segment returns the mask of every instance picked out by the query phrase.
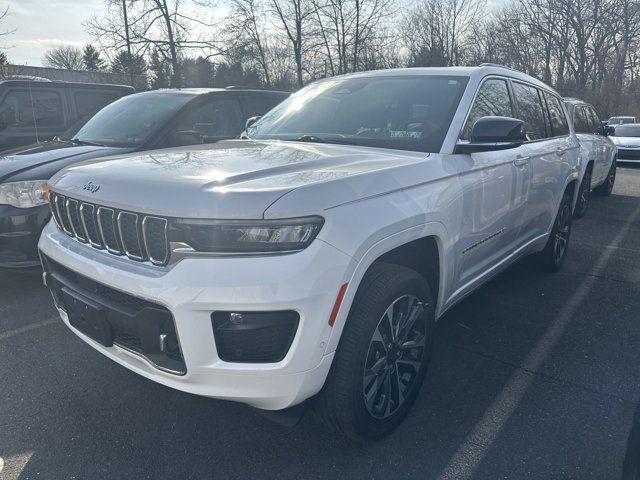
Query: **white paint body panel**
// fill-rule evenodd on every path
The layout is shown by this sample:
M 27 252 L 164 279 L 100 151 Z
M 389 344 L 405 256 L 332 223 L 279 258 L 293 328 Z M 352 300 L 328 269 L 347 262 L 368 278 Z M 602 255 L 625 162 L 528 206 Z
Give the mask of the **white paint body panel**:
M 44 254 L 70 269 L 113 288 L 164 305 L 173 313 L 187 369 L 184 378 L 158 371 L 139 358 L 117 347 L 104 347 L 80 334 L 83 339 L 112 359 L 146 377 L 173 388 L 213 397 L 239 401 L 266 409 L 281 409 L 300 402 L 322 389 L 359 283 L 374 260 L 394 248 L 425 236 L 435 237 L 439 249 L 440 283 L 436 313 L 439 318 L 451 306 L 521 256 L 543 249 L 567 184 L 578 178 L 578 142 L 575 135 L 524 144 L 514 149 L 472 154 L 453 154 L 454 146 L 478 86 L 485 77 L 498 75 L 518 79 L 549 89 L 526 75 L 502 68 L 484 67 L 479 68 L 398 70 L 402 75 L 423 73 L 469 75 L 469 81 L 440 152 L 431 154 L 349 146 L 279 142 L 232 142 L 197 149 L 201 169 L 185 160 L 185 151 L 153 154 L 184 161 L 178 165 L 152 166 L 150 155 L 74 167 L 59 174 L 51 184 L 54 191 L 114 207 L 167 216 L 186 215 L 215 218 L 280 218 L 321 215 L 326 221 L 316 240 L 306 250 L 286 256 L 227 258 L 186 258 L 168 267 L 156 267 L 117 257 L 72 240 L 50 223 L 41 236 L 40 247 Z M 302 320 L 286 358 L 275 364 L 243 364 L 223 362 L 217 357 L 210 316 L 214 310 L 284 310 L 297 310 Z M 349 283 L 333 329 L 327 324 L 341 284 Z M 82 185 L 90 180 L 103 185 L 95 197 L 81 190 Z M 525 167 L 513 164 L 519 154 L 532 159 Z

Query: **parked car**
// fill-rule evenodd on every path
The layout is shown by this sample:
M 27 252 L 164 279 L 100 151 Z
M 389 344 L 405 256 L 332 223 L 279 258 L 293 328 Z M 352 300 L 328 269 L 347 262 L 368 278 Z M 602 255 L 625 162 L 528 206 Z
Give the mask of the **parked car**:
M 67 165 L 100 157 L 173 146 L 208 143 L 239 136 L 247 118 L 264 113 L 288 96 L 285 92 L 244 89 L 185 89 L 151 91 L 127 96 L 105 107 L 83 124 L 73 126 L 68 132 L 69 136 L 13 150 L 0 159 L 0 267 L 31 267 L 39 265 L 37 242 L 43 227 L 50 218 L 50 210 L 46 202 L 47 182 L 51 176 Z
M 615 144 L 608 136 L 613 132 L 613 128 L 603 124 L 593 106 L 579 99 L 565 98 L 564 102 L 580 144 L 581 167 L 580 172 L 580 186 L 577 201 L 574 212 L 574 218 L 581 218 L 586 213 L 592 190 L 597 194 L 606 196 L 611 194 L 615 182 L 616 172 L 616 156 L 617 150 Z
M 358 73 L 318 81 L 297 92 L 247 129 L 249 139 L 125 156 L 105 162 L 71 166 L 52 178 L 50 200 L 55 216 L 39 240 L 46 280 L 64 322 L 82 339 L 109 358 L 147 378 L 182 391 L 245 403 L 264 410 L 286 409 L 310 399 L 327 422 L 349 437 L 366 440 L 387 435 L 406 416 L 418 393 L 429 362 L 435 322 L 456 303 L 519 258 L 533 253 L 544 270 L 557 271 L 566 256 L 579 177 L 578 142 L 563 109 L 561 96 L 538 80 L 502 66 L 403 69 Z
M 124 96 L 135 92 L 131 86 L 42 80 L 10 80 L 0 81 L 0 153 L 13 148 L 51 139 L 55 136 L 61 134 L 80 118 Z
M 615 117 L 610 117 L 606 122 L 607 125 L 613 126 L 615 127 L 619 125 L 636 123 L 636 117 L 634 116 L 613 116 Z
M 640 162 L 640 124 L 635 123 L 633 124 L 627 124 L 616 127 L 614 135 L 611 138 L 614 143 L 617 147 L 618 153 L 617 157 L 620 162 Z

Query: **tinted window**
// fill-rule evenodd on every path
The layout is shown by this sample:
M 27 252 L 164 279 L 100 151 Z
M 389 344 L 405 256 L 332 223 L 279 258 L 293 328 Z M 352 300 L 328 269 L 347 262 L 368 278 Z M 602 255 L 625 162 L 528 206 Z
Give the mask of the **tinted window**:
M 514 116 L 510 97 L 506 80 L 494 79 L 489 79 L 482 84 L 477 94 L 463 130 L 462 138 L 469 141 L 472 127 L 478 119 L 485 116 L 501 116 L 512 117 Z
M 87 91 L 82 91 L 78 92 L 74 92 L 74 96 L 76 107 L 76 113 L 79 118 L 89 113 L 96 111 L 101 107 L 107 105 L 121 96 L 117 93 L 113 92 Z
M 524 121 L 527 141 L 538 140 L 546 137 L 545 122 L 545 114 L 537 88 L 520 83 L 514 82 L 513 87 L 515 97 L 518 107 L 518 112 L 520 119 Z
M 188 102 L 193 99 L 193 96 L 184 94 L 158 93 L 144 93 L 124 97 L 104 107 L 83 125 L 77 133 L 76 138 L 83 141 L 111 146 L 136 147 L 143 143 L 170 119 Z
M 9 111 L 7 118 L 11 119 L 9 125 L 17 127 L 35 127 L 34 118 L 38 127 L 64 127 L 64 119 L 61 98 L 57 91 L 45 91 L 37 89 L 32 89 L 31 92 L 28 90 L 18 90 L 10 91 L 5 97 L 0 108 L 2 112 Z
M 601 125 L 601 121 L 598 115 L 593 107 L 588 107 L 587 110 L 591 120 L 592 130 L 593 133 L 597 132 Z
M 586 108 L 582 106 L 576 106 L 574 112 L 574 128 L 577 133 L 593 133 L 591 126 L 591 120 L 589 116 Z
M 544 95 L 546 99 L 551 127 L 552 135 L 555 136 L 569 135 L 569 126 L 561 101 L 555 96 L 544 91 Z
M 271 93 L 259 94 L 250 94 L 243 95 L 242 100 L 243 108 L 246 118 L 263 115 L 288 97 L 288 94 L 275 94 Z
M 357 145 L 428 152 L 439 152 L 460 99 L 468 81 L 466 77 L 414 75 L 410 76 L 371 76 L 329 79 L 317 82 L 297 92 L 269 112 L 258 122 L 248 129 L 249 137 L 257 139 L 295 140 L 304 136 L 311 141 L 351 144 Z
M 615 128 L 615 136 L 628 137 L 640 137 L 640 125 L 633 124 L 631 125 L 620 125 Z
M 197 143 L 208 143 L 216 141 L 222 138 L 233 138 L 239 136 L 243 129 L 243 118 L 239 103 L 234 99 L 217 99 L 200 105 L 187 112 L 180 120 L 169 136 L 169 144 L 173 146 L 185 145 Z

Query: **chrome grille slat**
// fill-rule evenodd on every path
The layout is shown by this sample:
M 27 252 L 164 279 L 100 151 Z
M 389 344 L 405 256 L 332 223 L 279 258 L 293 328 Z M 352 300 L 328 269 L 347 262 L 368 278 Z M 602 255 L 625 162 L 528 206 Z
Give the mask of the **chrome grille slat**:
M 71 228 L 74 235 L 78 240 L 84 243 L 87 243 L 86 235 L 83 230 L 82 225 L 80 221 L 79 208 L 79 202 L 74 199 L 67 198 L 65 202 L 65 207 Z
M 97 210 L 96 215 L 99 231 L 104 245 L 109 253 L 117 255 L 122 255 L 123 253 L 119 244 L 119 235 L 117 229 L 115 212 L 113 209 L 106 207 L 99 207 Z
M 80 212 L 81 220 L 89 242 L 94 247 L 100 249 L 104 248 L 98 229 L 95 216 L 95 209 L 94 205 L 83 202 L 80 207 Z
M 139 233 L 139 218 L 138 214 L 122 211 L 117 214 L 117 221 L 118 229 L 122 246 L 124 252 L 129 258 L 140 261 L 145 261 L 145 255 Z
M 157 266 L 165 266 L 169 261 L 170 254 L 168 236 L 168 220 L 162 217 L 150 216 L 80 201 L 51 191 L 49 200 L 53 218 L 56 226 L 66 234 L 83 243 L 87 243 L 96 249 L 105 250 L 111 254 L 122 256 L 126 255 L 129 259 L 141 262 L 148 262 Z

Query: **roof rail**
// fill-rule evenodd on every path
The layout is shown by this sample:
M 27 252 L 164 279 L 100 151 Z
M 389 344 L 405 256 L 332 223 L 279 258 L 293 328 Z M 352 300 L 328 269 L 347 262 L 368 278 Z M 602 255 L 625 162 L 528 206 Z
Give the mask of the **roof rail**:
M 514 71 L 518 71 L 517 69 L 500 64 L 495 63 L 491 63 L 487 62 L 488 63 L 482 63 L 478 66 L 483 67 L 496 67 L 508 69 Z

